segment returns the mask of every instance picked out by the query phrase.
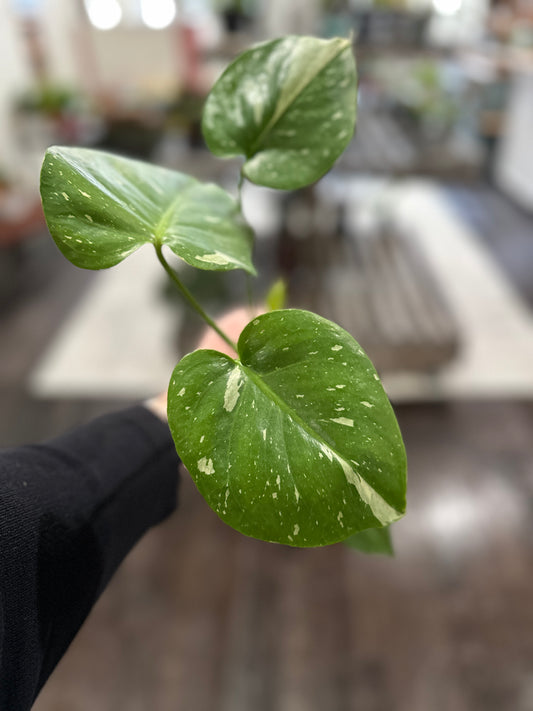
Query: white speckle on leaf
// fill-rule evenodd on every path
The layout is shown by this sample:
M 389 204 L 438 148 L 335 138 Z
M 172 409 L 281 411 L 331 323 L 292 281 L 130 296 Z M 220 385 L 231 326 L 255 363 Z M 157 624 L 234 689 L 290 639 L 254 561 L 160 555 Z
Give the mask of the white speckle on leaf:
M 331 116 L 332 120 L 338 120 L 342 118 L 343 116 L 343 112 L 341 111 L 337 111 Z
M 296 486 L 295 485 L 294 490 L 296 501 L 296 503 L 298 503 L 300 498 L 300 494 Z
M 342 511 L 339 511 L 337 518 L 342 528 L 344 525 L 342 521 L 343 515 Z
M 200 472 L 207 475 L 211 475 L 215 473 L 215 470 L 213 464 L 212 459 L 208 460 L 205 456 L 198 461 L 197 465 Z
M 68 201 L 70 200 L 69 195 L 64 192 L 61 193 L 65 200 Z
M 93 222 L 93 218 L 88 214 L 85 214 L 85 218 L 90 222 L 92 223 Z
M 293 535 L 298 535 L 300 529 L 298 524 L 295 524 L 294 527 L 293 531 Z
M 348 462 L 336 453 L 333 453 L 336 459 L 340 465 L 349 483 L 355 486 L 360 497 L 370 508 L 375 517 L 384 525 L 391 523 L 399 518 L 398 512 L 385 501 L 379 493 L 358 474 L 355 471 Z M 358 466 L 357 462 L 352 459 L 353 465 Z
M 335 411 L 340 412 L 344 411 L 346 409 L 343 407 L 337 407 L 336 406 Z
M 331 421 L 345 426 L 352 427 L 354 426 L 354 420 L 342 417 L 341 417 L 337 418 L 332 418 Z
M 80 244 L 81 244 L 84 242 L 80 239 L 76 239 L 75 241 Z
M 262 431 L 263 440 L 266 441 L 266 437 L 267 431 L 268 430 L 264 429 Z
M 236 366 L 229 375 L 224 396 L 224 409 L 228 412 L 232 412 L 236 404 L 239 397 L 239 389 L 243 383 L 242 375 L 240 367 Z
M 215 253 L 203 255 L 195 255 L 195 258 L 200 261 L 213 264 L 221 265 L 225 265 L 229 263 L 229 259 L 225 255 L 215 252 Z
M 374 372 L 374 376 L 373 376 L 376 381 L 379 381 L 379 376 L 375 373 Z
M 277 492 L 273 492 L 272 494 L 272 498 L 275 499 L 277 499 Z
M 81 193 L 80 194 L 89 199 L 92 199 L 90 194 L 87 193 L 80 189 L 77 190 Z
M 304 394 L 296 394 L 295 397 L 298 398 L 304 398 Z
M 280 480 L 280 476 L 279 473 L 276 479 L 276 483 L 278 487 L 279 488 L 280 488 L 281 478 Z
M 186 392 L 186 388 L 184 387 L 182 387 L 180 391 L 178 393 L 178 397 L 182 397 L 185 393 Z
M 342 389 L 346 387 L 346 385 L 344 384 L 337 384 L 336 387 L 338 389 Z
M 338 344 L 331 348 L 332 351 L 340 351 L 343 347 L 342 345 Z
M 199 441 L 201 442 L 199 443 L 203 443 L 204 439 L 205 439 L 205 435 L 202 435 Z
M 326 455 L 329 460 L 329 461 L 333 461 L 333 457 L 334 453 L 332 451 L 327 445 L 323 444 L 322 443 L 321 448 L 322 452 Z
M 361 404 L 366 407 L 369 408 L 375 407 L 372 404 L 366 401 L 361 401 L 360 405 Z
M 318 354 L 318 351 L 312 351 L 314 352 L 309 352 L 309 355 L 313 355 Z

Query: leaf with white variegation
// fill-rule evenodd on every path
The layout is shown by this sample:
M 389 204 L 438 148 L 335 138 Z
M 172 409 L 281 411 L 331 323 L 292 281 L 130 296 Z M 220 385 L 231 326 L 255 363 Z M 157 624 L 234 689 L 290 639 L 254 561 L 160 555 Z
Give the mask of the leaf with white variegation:
M 355 126 L 357 85 L 355 63 L 350 40 L 339 38 L 323 40 L 312 37 L 289 36 L 259 45 L 241 54 L 225 71 L 210 92 L 204 108 L 202 130 L 209 149 L 219 157 L 246 156 L 243 174 L 254 183 L 278 189 L 296 189 L 315 182 L 329 170 L 351 140 Z
M 387 526 L 382 528 L 371 528 L 354 534 L 345 540 L 344 544 L 353 549 L 368 554 L 377 554 L 389 556 L 394 556 L 394 551 L 390 531 L 390 527 Z
M 406 471 L 405 451 L 394 414 L 374 368 L 355 340 L 339 326 L 314 314 L 297 310 L 280 310 L 257 317 L 243 331 L 238 342 L 239 361 L 215 351 L 201 350 L 188 355 L 176 366 L 169 387 L 169 423 L 178 452 L 205 499 L 224 521 L 243 533 L 264 540 L 305 547 L 335 543 L 362 529 L 389 524 L 401 517 L 405 509 Z
M 204 184 L 185 174 L 99 151 L 79 148 L 54 147 L 47 149 L 41 173 L 41 194 L 47 225 L 59 249 L 76 266 L 88 269 L 103 269 L 117 264 L 144 244 L 166 245 L 187 263 L 200 269 L 223 271 L 240 268 L 255 274 L 251 259 L 252 234 L 242 217 L 236 200 L 220 187 L 212 184 Z

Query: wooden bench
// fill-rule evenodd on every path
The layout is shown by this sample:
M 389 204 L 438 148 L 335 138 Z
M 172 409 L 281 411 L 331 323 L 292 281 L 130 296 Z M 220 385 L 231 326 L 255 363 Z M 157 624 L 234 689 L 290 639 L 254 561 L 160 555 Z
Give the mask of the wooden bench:
M 414 247 L 408 235 L 401 232 L 393 225 L 384 222 L 379 229 L 369 234 L 358 234 L 348 229 L 340 208 L 317 201 L 312 206 L 309 199 L 300 194 L 286 205 L 283 231 L 278 243 L 279 267 L 288 276 L 291 305 L 312 310 L 340 324 L 358 340 L 380 371 L 435 371 L 453 358 L 459 347 L 458 331 L 453 316 L 427 263 Z

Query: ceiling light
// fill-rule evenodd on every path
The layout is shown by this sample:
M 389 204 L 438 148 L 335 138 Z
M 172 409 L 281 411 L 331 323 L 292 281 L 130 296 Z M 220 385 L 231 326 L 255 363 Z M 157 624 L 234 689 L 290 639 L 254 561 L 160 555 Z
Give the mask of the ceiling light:
M 122 10 L 120 5 L 117 0 L 85 0 L 85 6 L 87 14 L 92 25 L 98 29 L 103 30 L 111 30 L 119 24 L 122 17 Z
M 176 15 L 176 5 L 174 0 L 141 0 L 141 17 L 144 24 L 151 29 L 163 29 L 172 23 Z
M 462 0 L 433 0 L 433 5 L 435 10 L 440 14 L 446 16 L 451 16 L 459 12 L 462 6 Z

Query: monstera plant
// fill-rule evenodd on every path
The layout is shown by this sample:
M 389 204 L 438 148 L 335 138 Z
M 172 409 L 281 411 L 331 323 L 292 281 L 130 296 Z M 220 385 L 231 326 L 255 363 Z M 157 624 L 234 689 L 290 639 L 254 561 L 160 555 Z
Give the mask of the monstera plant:
M 213 350 L 196 350 L 180 360 L 171 376 L 168 391 L 168 420 L 178 453 L 206 501 L 226 523 L 247 535 L 293 546 L 320 546 L 346 540 L 364 550 L 389 552 L 388 526 L 405 512 L 406 462 L 404 447 L 395 416 L 374 367 L 353 337 L 339 326 L 315 314 L 303 310 L 280 309 L 252 318 L 235 345 L 203 309 L 166 259 L 169 250 L 194 268 L 216 271 L 240 269 L 255 275 L 252 259 L 253 233 L 241 214 L 240 195 L 243 180 L 284 191 L 313 184 L 329 170 L 352 138 L 356 117 L 356 69 L 350 40 L 289 36 L 252 47 L 237 58 L 215 84 L 204 106 L 202 128 L 207 147 L 220 158 L 242 156 L 238 200 L 216 185 L 202 183 L 185 174 L 88 149 L 53 147 L 46 152 L 41 177 L 41 193 L 48 227 L 59 249 L 76 266 L 88 269 L 111 268 L 146 243 L 153 244 L 155 255 L 183 297 L 238 354 L 235 358 Z

